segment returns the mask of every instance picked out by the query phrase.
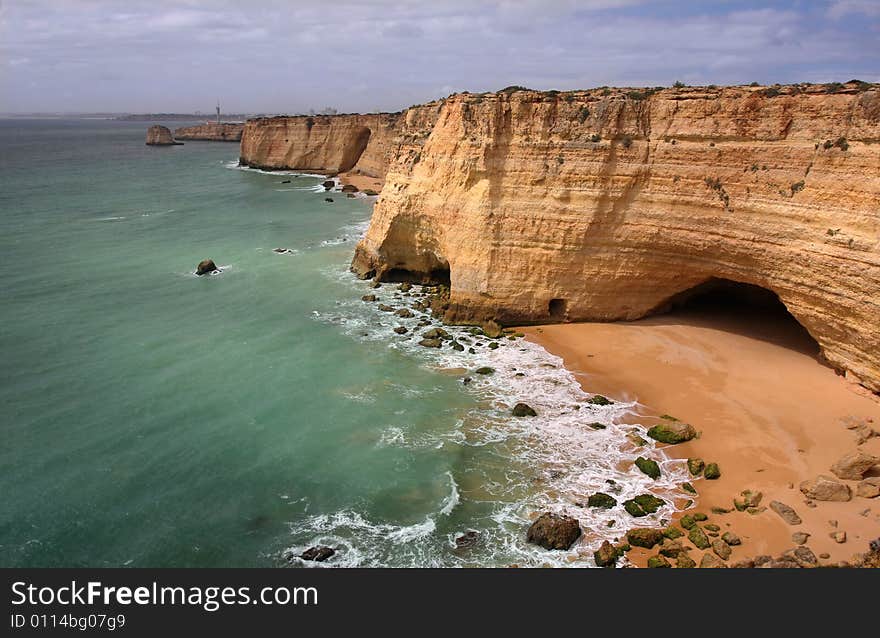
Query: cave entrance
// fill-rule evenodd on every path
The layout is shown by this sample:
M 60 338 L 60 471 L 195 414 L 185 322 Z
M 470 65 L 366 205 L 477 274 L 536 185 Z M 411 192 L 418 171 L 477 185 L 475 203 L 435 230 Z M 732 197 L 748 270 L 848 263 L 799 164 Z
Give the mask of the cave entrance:
M 567 309 L 567 303 L 565 299 L 557 298 L 549 300 L 548 309 L 549 316 L 552 321 L 561 322 L 566 319 Z
M 814 356 L 819 354 L 820 348 L 817 342 L 788 310 L 776 293 L 763 287 L 721 278 L 712 278 L 698 285 L 674 295 L 656 309 L 656 313 L 668 313 L 670 317 L 686 318 L 710 326 L 776 343 Z
M 426 271 L 417 271 L 400 268 L 392 268 L 385 271 L 381 277 L 382 281 L 393 282 L 406 282 L 420 284 L 442 285 L 448 287 L 451 285 L 451 279 L 449 267 L 441 265 Z

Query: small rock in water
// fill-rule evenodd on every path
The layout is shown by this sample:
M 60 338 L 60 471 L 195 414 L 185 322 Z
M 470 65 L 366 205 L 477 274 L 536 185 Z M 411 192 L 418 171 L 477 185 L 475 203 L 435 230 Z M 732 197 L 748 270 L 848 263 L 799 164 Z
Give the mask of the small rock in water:
M 211 259 L 206 259 L 199 262 L 195 274 L 199 276 L 212 273 L 219 270 Z
M 361 297 L 362 301 L 367 302 L 374 302 L 377 300 L 377 296 L 373 294 L 367 294 L 369 295 L 364 295 Z
M 617 501 L 611 496 L 602 492 L 598 492 L 589 496 L 587 504 L 590 507 L 596 507 L 606 509 L 610 509 L 617 505 Z
M 322 562 L 333 556 L 336 553 L 334 549 L 326 546 L 319 546 L 321 545 L 309 548 L 303 552 L 300 556 L 303 560 Z
M 656 461 L 642 457 L 638 457 L 635 462 L 635 464 L 641 472 L 655 480 L 660 478 L 661 472 L 658 464 Z
M 322 183 L 322 186 L 326 189 L 324 190 L 329 190 L 335 187 L 335 181 L 333 180 L 327 180 Z
M 479 532 L 473 530 L 469 530 L 455 538 L 455 544 L 457 549 L 462 549 L 474 547 L 479 542 Z
M 439 339 L 435 339 L 425 338 L 418 342 L 420 346 L 431 348 L 440 348 L 443 342 Z
M 550 550 L 568 550 L 581 535 L 581 529 L 577 520 L 569 516 L 545 512 L 530 527 L 527 534 L 528 542 L 539 545 Z
M 323 200 L 328 203 L 333 203 L 333 198 L 330 198 L 328 197 Z
M 595 405 L 602 406 L 612 405 L 613 401 L 602 395 L 597 394 L 590 398 L 587 403 Z
M 380 311 L 387 312 L 392 312 L 395 310 L 394 307 L 384 304 L 380 303 L 377 307 Z
M 515 405 L 512 411 L 512 415 L 515 417 L 533 417 L 537 416 L 537 412 L 526 403 L 520 402 Z
M 485 375 L 490 375 L 494 373 L 495 372 L 494 368 L 488 367 L 489 366 L 485 366 L 483 367 L 477 368 L 475 371 L 476 374 Z
M 611 543 L 606 540 L 602 544 L 598 550 L 594 554 L 594 559 L 597 566 L 602 567 L 613 567 L 619 557 L 618 551 Z
M 406 334 L 408 333 L 408 329 L 404 326 L 398 326 L 394 328 L 394 332 L 397 334 L 401 335 Z

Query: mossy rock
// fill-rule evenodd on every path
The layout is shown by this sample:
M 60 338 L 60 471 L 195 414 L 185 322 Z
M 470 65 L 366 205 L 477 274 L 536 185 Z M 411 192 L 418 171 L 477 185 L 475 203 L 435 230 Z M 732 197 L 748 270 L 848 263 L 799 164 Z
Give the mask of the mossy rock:
M 648 441 L 635 432 L 634 432 L 629 434 L 627 438 L 632 442 L 635 446 L 640 447 L 647 445 Z
M 488 344 L 488 347 L 490 350 L 494 350 L 499 348 L 499 344 L 498 343 L 493 341 Z
M 703 527 L 706 527 L 704 528 L 713 532 L 719 532 L 721 527 L 716 524 L 712 523 L 708 523 Z
M 704 513 L 700 512 L 696 512 L 692 515 L 694 520 L 700 522 L 708 520 L 708 516 Z
M 672 566 L 666 558 L 661 555 L 653 556 L 648 559 L 647 564 L 647 568 L 671 568 Z
M 680 520 L 680 524 L 684 529 L 689 530 L 693 528 L 696 524 L 696 523 L 692 515 L 688 514 L 683 516 Z
M 661 471 L 659 466 L 656 461 L 642 457 L 638 457 L 635 462 L 635 464 L 641 472 L 655 480 L 661 477 Z
M 709 540 L 704 531 L 699 526 L 695 525 L 689 530 L 688 538 L 693 545 L 699 549 L 707 549 L 711 546 Z
M 720 478 L 721 474 L 718 464 L 713 462 L 706 465 L 704 473 L 704 477 L 709 480 L 715 480 Z
M 705 468 L 705 464 L 703 459 L 697 458 L 689 458 L 687 461 L 688 470 L 692 476 L 700 476 L 703 472 Z
M 622 547 L 615 547 L 609 541 L 604 541 L 598 550 L 594 554 L 594 559 L 598 567 L 614 567 L 615 564 L 618 558 L 623 555 L 624 551 Z
M 676 562 L 676 568 L 696 568 L 696 563 L 687 553 L 683 552 L 678 555 Z
M 590 398 L 587 403 L 595 405 L 602 406 L 612 405 L 614 402 L 602 395 L 597 394 Z
M 711 509 L 712 514 L 717 514 L 721 515 L 730 513 L 734 510 L 730 508 L 725 508 L 715 506 L 711 507 Z
M 650 428 L 647 433 L 649 437 L 661 443 L 676 444 L 691 440 L 696 436 L 696 431 L 691 425 L 676 421 L 668 421 L 668 422 L 656 425 Z
M 679 419 L 673 416 L 666 414 L 662 414 L 659 418 L 671 421 L 679 421 Z
M 603 430 L 607 428 L 607 426 L 603 424 L 596 422 L 595 422 L 588 424 L 588 428 L 589 427 L 595 430 Z
M 683 536 L 684 536 L 684 532 L 675 527 L 670 526 L 666 529 L 663 532 L 664 537 L 671 540 L 674 540 Z
M 628 531 L 626 538 L 628 543 L 632 546 L 650 549 L 662 543 L 664 538 L 662 533 L 659 529 L 645 528 L 639 528 Z
M 684 490 L 692 494 L 696 495 L 697 493 L 696 489 L 694 487 L 691 483 L 687 482 L 686 482 L 682 484 L 683 491 Z
M 624 502 L 624 507 L 628 513 L 635 517 L 642 517 L 656 512 L 665 502 L 661 499 L 649 494 L 643 494 Z
M 605 493 L 597 492 L 597 493 L 590 495 L 587 503 L 589 507 L 594 507 L 608 509 L 615 507 L 618 504 L 615 498 Z
M 496 369 L 486 366 L 478 368 L 475 371 L 476 374 L 485 375 L 489 375 L 494 374 L 495 370 Z

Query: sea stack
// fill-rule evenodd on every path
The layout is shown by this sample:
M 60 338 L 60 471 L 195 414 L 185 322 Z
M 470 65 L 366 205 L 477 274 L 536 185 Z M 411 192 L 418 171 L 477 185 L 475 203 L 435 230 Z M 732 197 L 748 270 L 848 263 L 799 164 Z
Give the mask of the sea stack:
M 164 146 L 171 145 L 182 145 L 182 142 L 176 142 L 173 137 L 171 131 L 167 127 L 159 125 L 153 125 L 148 130 L 146 136 L 146 145 Z

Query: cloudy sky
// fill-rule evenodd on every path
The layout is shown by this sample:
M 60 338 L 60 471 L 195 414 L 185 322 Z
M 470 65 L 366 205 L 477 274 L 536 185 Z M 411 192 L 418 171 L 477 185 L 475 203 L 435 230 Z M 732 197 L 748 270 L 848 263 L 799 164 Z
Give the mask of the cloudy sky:
M 786 0 L 782 1 L 708 0 L 689 2 L 666 0 L 336 0 L 332 3 L 263 0 L 0 0 L 0 112 L 115 111 L 140 112 L 211 110 L 218 97 L 226 112 L 299 112 L 331 106 L 343 111 L 394 110 L 461 90 L 482 91 L 517 84 L 542 89 L 566 89 L 607 85 L 671 85 L 676 79 L 691 84 L 864 80 L 880 81 L 880 0 Z

